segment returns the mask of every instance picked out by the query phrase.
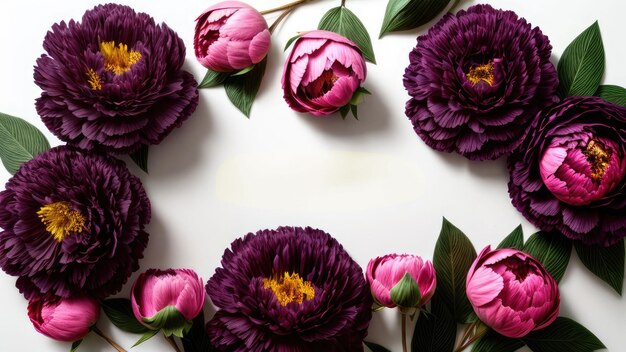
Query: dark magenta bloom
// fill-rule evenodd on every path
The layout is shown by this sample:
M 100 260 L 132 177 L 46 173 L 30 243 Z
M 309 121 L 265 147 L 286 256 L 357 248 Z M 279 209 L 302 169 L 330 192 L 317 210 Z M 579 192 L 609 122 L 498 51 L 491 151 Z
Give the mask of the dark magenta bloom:
M 130 173 L 123 162 L 106 155 L 82 151 L 63 146 L 51 149 L 24 163 L 13 177 L 7 182 L 6 188 L 0 195 L 0 267 L 8 274 L 18 277 L 16 285 L 28 300 L 52 296 L 65 298 L 83 295 L 102 298 L 119 291 L 133 271 L 139 269 L 138 262 L 148 242 L 148 236 L 143 227 L 149 222 L 151 213 L 150 203 L 139 179 Z
M 220 309 L 207 325 L 208 334 L 216 348 L 221 351 L 238 352 L 264 352 L 268 351 L 315 352 L 363 351 L 363 343 L 371 317 L 372 300 L 369 287 L 359 266 L 335 239 L 323 231 L 310 228 L 281 227 L 275 230 L 263 230 L 236 240 L 224 253 L 221 264 L 205 287 L 213 303 Z
M 557 231 L 572 239 L 595 245 L 609 246 L 626 237 L 626 202 L 624 177 L 626 173 L 626 108 L 605 101 L 596 97 L 570 97 L 539 115 L 520 149 L 509 157 L 508 166 L 510 174 L 509 191 L 514 206 L 534 225 L 545 231 Z
M 495 159 L 511 152 L 518 147 L 526 134 L 528 126 L 538 111 L 556 102 L 556 91 L 558 79 L 555 67 L 550 61 L 552 47 L 548 39 L 539 28 L 535 28 L 511 11 L 494 10 L 490 5 L 476 5 L 455 14 L 448 14 L 425 34 L 417 38 L 417 45 L 409 55 L 410 63 L 405 72 L 404 84 L 411 98 L 406 105 L 406 114 L 412 122 L 415 132 L 433 149 L 446 152 L 456 152 L 472 160 Z
M 197 83 L 191 74 L 181 69 L 185 58 L 185 46 L 180 37 L 165 24 L 157 25 L 151 17 L 144 13 L 137 13 L 129 7 L 115 4 L 99 5 L 83 14 L 82 22 L 71 21 L 54 24 L 42 44 L 47 53 L 38 58 L 34 73 L 35 83 L 43 89 L 41 97 L 37 99 L 36 108 L 46 126 L 60 139 L 70 144 L 87 150 L 96 149 L 118 154 L 126 154 L 134 151 L 143 145 L 158 144 L 176 127 L 189 117 L 198 104 Z

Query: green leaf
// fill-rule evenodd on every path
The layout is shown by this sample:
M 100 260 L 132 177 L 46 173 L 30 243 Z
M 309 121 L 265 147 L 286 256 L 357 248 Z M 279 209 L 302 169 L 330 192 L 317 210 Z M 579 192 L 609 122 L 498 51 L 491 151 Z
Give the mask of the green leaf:
M 600 84 L 604 72 L 605 64 L 605 55 L 599 26 L 597 21 L 580 34 L 565 50 L 557 65 L 557 69 L 560 82 L 558 92 L 562 98 L 569 96 L 591 96 L 595 94 Z
M 122 298 L 113 298 L 102 301 L 101 305 L 104 312 L 114 325 L 123 331 L 138 334 L 143 334 L 151 330 L 137 321 L 133 313 L 130 300 Z
M 200 89 L 205 88 L 209 88 L 217 86 L 222 84 L 231 74 L 230 72 L 218 72 L 208 69 L 206 74 L 204 78 L 198 87 Z
M 21 165 L 23 163 L 31 159 L 35 156 L 51 148 L 49 143 L 45 137 L 35 126 L 20 118 L 0 113 L 0 157 L 4 166 L 11 174 L 15 174 Z
M 353 116 L 357 121 L 358 119 L 358 109 L 357 105 L 354 105 L 350 104 L 350 110 Z
M 626 89 L 622 87 L 614 85 L 600 85 L 596 91 L 595 95 L 600 97 L 605 100 L 614 104 L 626 107 Z
M 382 346 L 375 343 L 364 341 L 363 343 L 373 352 L 391 352 L 391 351 Z
M 457 326 L 450 312 L 441 302 L 436 294 L 431 301 L 431 307 L 432 313 L 424 313 L 419 316 L 415 326 L 411 347 L 411 352 L 452 352 L 455 342 Z
M 185 352 L 214 352 L 218 350 L 212 346 L 209 339 L 205 325 L 204 313 L 202 310 L 199 315 L 193 320 L 193 324 L 191 328 L 181 339 L 183 346 Z
M 434 251 L 433 262 L 437 276 L 437 285 L 436 289 L 437 295 L 441 298 L 443 303 L 450 311 L 456 322 L 463 323 L 470 321 L 473 315 L 473 310 L 466 295 L 466 278 L 469 270 L 473 262 L 477 256 L 476 252 L 471 242 L 466 235 L 444 218 L 441 231 Z
M 533 352 L 589 352 L 605 348 L 602 342 L 592 333 L 583 326 L 576 322 L 570 319 L 562 317 L 558 317 L 554 322 L 547 327 L 530 333 L 522 339 Z
M 77 350 L 83 341 L 82 339 L 80 340 L 74 341 L 71 346 L 70 351 L 70 352 L 74 352 L 77 351 Z
M 167 306 L 159 311 L 157 314 L 152 317 L 147 318 L 143 317 L 143 322 L 154 329 L 160 329 L 168 337 L 173 335 L 178 337 L 182 337 L 189 332 L 194 322 L 188 320 L 173 306 Z
M 286 44 L 284 48 L 284 51 L 286 51 L 292 44 L 295 41 L 301 36 L 301 34 L 297 34 L 289 39 Z
M 339 111 L 342 118 L 343 119 L 345 119 L 350 111 L 351 109 L 349 104 L 340 108 Z
M 253 64 L 237 72 L 232 74 L 231 77 L 234 76 L 238 76 L 243 75 L 251 71 L 255 66 L 254 64 Z
M 471 351 L 474 352 L 514 352 L 523 347 L 525 343 L 519 339 L 516 339 L 503 336 L 499 334 L 494 331 L 490 330 L 474 344 Z
M 497 249 L 506 248 L 512 248 L 522 250 L 524 246 L 523 230 L 520 224 L 498 245 Z
M 245 115 L 249 118 L 252 105 L 260 87 L 266 69 L 267 57 L 253 67 L 253 69 L 245 75 L 239 76 L 229 76 L 224 82 L 224 86 L 227 95 L 231 102 Z
M 390 32 L 406 30 L 416 28 L 430 21 L 446 8 L 450 0 L 389 0 L 386 9 L 379 37 L 381 37 Z
M 529 238 L 524 247 L 524 251 L 539 260 L 553 277 L 557 283 L 562 279 L 569 262 L 572 246 L 572 241 L 557 233 L 551 233 L 537 232 Z
M 421 299 L 421 293 L 416 281 L 407 271 L 399 282 L 394 285 L 390 291 L 390 295 L 393 302 L 398 306 L 402 308 L 411 308 L 418 307 Z
M 136 165 L 147 174 L 148 172 L 148 164 L 149 148 L 147 145 L 143 145 L 136 151 L 131 154 L 130 155 L 131 158 Z
M 583 264 L 595 275 L 607 283 L 621 296 L 622 292 L 624 277 L 625 261 L 625 245 L 623 240 L 618 243 L 610 247 L 591 246 L 587 246 L 578 242 L 573 244 L 579 257 Z
M 340 6 L 331 9 L 323 16 L 318 25 L 318 29 L 330 31 L 345 37 L 355 43 L 360 49 L 365 59 L 375 64 L 376 62 L 371 40 L 367 30 L 358 17 L 351 11 L 344 6 Z
M 151 330 L 142 335 L 142 337 L 131 347 L 135 347 L 150 339 L 156 335 L 159 331 L 160 330 Z

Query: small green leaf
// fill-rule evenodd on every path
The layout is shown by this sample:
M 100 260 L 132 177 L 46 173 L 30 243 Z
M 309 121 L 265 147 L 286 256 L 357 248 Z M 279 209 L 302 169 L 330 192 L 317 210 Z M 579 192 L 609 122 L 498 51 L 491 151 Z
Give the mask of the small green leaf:
M 252 105 L 260 87 L 266 69 L 267 57 L 253 67 L 253 69 L 245 75 L 228 77 L 224 82 L 224 87 L 228 97 L 233 104 L 245 115 L 249 118 Z
M 471 351 L 474 352 L 514 352 L 523 347 L 525 343 L 519 339 L 510 338 L 501 335 L 492 330 L 490 330 L 474 344 Z
M 391 352 L 391 351 L 382 346 L 375 343 L 364 341 L 363 343 L 373 352 Z
M 393 302 L 398 306 L 402 308 L 411 308 L 418 307 L 421 299 L 421 293 L 418 285 L 414 278 L 407 272 L 406 272 L 400 281 L 395 284 L 390 291 L 390 295 Z
M 352 97 L 349 104 L 354 105 L 358 105 L 363 101 L 365 96 L 367 95 L 371 95 L 371 93 L 366 89 L 362 87 L 359 87 L 355 92 Z
M 331 9 L 323 16 L 318 25 L 318 29 L 330 31 L 345 37 L 355 43 L 360 49 L 365 59 L 375 64 L 376 62 L 371 40 L 368 31 L 358 17 L 351 11 L 344 6 L 340 6 Z
M 218 72 L 208 69 L 206 74 L 204 78 L 200 84 L 199 84 L 198 88 L 202 89 L 203 88 L 209 88 L 217 86 L 222 84 L 231 74 L 230 72 Z
M 150 339 L 156 335 L 159 331 L 160 330 L 151 330 L 142 335 L 142 337 L 131 347 L 135 347 Z
M 253 69 L 254 69 L 255 65 L 253 64 L 237 72 L 232 74 L 231 77 L 234 76 L 240 76 L 245 74 L 249 72 Z
M 286 44 L 284 48 L 284 51 L 286 51 L 292 44 L 295 41 L 301 36 L 301 34 L 297 34 L 289 39 Z
M 45 137 L 35 126 L 20 118 L 0 113 L 0 157 L 4 166 L 11 174 L 15 174 L 21 165 L 23 163 L 31 159 L 35 156 L 51 148 L 49 143 Z
M 149 329 L 138 321 L 136 319 L 133 312 L 130 300 L 122 298 L 113 298 L 102 301 L 101 305 L 104 312 L 114 325 L 123 331 L 138 334 L 143 334 L 149 331 Z
M 173 335 L 178 337 L 182 337 L 189 332 L 194 322 L 188 320 L 173 306 L 167 306 L 159 311 L 157 314 L 152 317 L 147 318 L 143 318 L 143 322 L 154 329 L 160 329 L 168 337 Z
M 558 91 L 559 95 L 563 98 L 570 96 L 591 96 L 595 94 L 600 84 L 604 72 L 605 64 L 605 54 L 599 26 L 597 21 L 580 34 L 565 50 L 557 65 L 557 69 L 560 83 Z
M 350 110 L 353 116 L 357 121 L 358 119 L 358 106 L 356 105 L 351 105 L 350 103 Z
M 625 261 L 625 245 L 623 240 L 618 243 L 610 247 L 588 246 L 578 242 L 574 243 L 576 251 L 583 264 L 595 275 L 607 283 L 621 296 L 622 292 L 624 277 Z
M 432 313 L 424 313 L 419 316 L 415 326 L 411 347 L 411 352 L 451 352 L 454 348 L 457 326 L 450 312 L 443 304 L 436 294 L 431 301 L 431 309 Z
M 563 317 L 558 317 L 552 324 L 542 329 L 531 332 L 522 339 L 533 352 L 590 352 L 605 348 L 602 342 L 596 336 L 583 326 L 573 320 Z
M 464 233 L 449 222 L 444 217 L 441 231 L 435 247 L 433 262 L 437 276 L 437 285 L 436 289 L 437 295 L 441 298 L 443 303 L 449 310 L 457 323 L 465 323 L 471 320 L 473 315 L 473 310 L 466 295 L 466 278 L 469 270 L 477 255 L 475 250 L 471 242 Z
M 350 106 L 349 104 L 340 108 L 339 111 L 342 118 L 343 119 L 345 119 L 350 111 Z
M 520 224 L 498 245 L 497 249 L 506 248 L 512 248 L 522 250 L 524 246 L 523 230 Z
M 218 350 L 212 346 L 209 339 L 205 324 L 204 313 L 202 310 L 199 315 L 194 319 L 192 327 L 181 339 L 183 346 L 185 352 L 215 352 Z
M 572 241 L 557 233 L 551 233 L 537 232 L 529 238 L 524 247 L 524 251 L 534 257 L 542 263 L 546 269 L 553 277 L 557 283 L 561 280 L 568 265 L 571 254 L 572 245 Z
M 131 158 L 136 165 L 147 174 L 148 172 L 148 164 L 149 148 L 147 145 L 143 145 L 136 151 L 131 154 L 130 155 Z
M 622 87 L 614 85 L 600 85 L 598 89 L 595 94 L 597 96 L 605 100 L 614 104 L 626 107 L 626 89 Z
M 446 8 L 450 0 L 389 0 L 386 9 L 379 37 L 381 37 L 390 32 L 406 30 L 416 28 L 428 22 L 433 19 Z
M 74 341 L 71 346 L 70 351 L 70 352 L 74 352 L 77 351 L 77 350 L 83 341 L 82 339 L 80 340 Z

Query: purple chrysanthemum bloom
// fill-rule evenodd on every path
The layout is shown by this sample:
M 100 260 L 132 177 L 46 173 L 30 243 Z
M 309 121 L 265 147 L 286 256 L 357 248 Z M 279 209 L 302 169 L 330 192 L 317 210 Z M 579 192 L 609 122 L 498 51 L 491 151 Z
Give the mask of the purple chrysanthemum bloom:
M 415 132 L 431 147 L 439 151 L 456 152 L 472 160 L 494 159 L 511 152 L 520 144 L 527 132 L 528 126 L 538 111 L 556 102 L 557 74 L 554 66 L 550 61 L 552 47 L 539 28 L 535 28 L 511 11 L 494 10 L 490 5 L 477 5 L 456 14 L 448 14 L 424 35 L 419 37 L 417 45 L 409 55 L 410 63 L 405 72 L 404 84 L 411 98 L 406 105 L 406 114 L 413 124 Z
M 129 7 L 115 4 L 99 5 L 83 14 L 82 22 L 71 21 L 53 25 L 42 44 L 47 53 L 38 58 L 34 73 L 35 83 L 43 89 L 41 97 L 37 99 L 36 108 L 46 126 L 60 139 L 83 149 L 100 149 L 110 153 L 123 154 L 133 152 L 143 145 L 158 144 L 176 127 L 189 117 L 198 104 L 197 83 L 191 74 L 181 69 L 185 58 L 185 45 L 176 33 L 165 24 L 157 25 L 151 17 L 144 13 L 137 13 Z
M 581 241 L 587 244 L 609 246 L 626 237 L 626 181 L 626 107 L 619 106 L 595 97 L 570 97 L 539 115 L 525 141 L 515 153 L 509 157 L 508 166 L 510 174 L 509 191 L 513 205 L 534 225 L 545 231 L 557 231 L 572 239 Z
M 6 185 L 6 189 L 0 193 L 0 266 L 8 275 L 18 276 L 16 285 L 28 300 L 45 296 L 70 297 L 77 295 L 86 295 L 101 298 L 119 291 L 133 271 L 138 269 L 138 262 L 148 242 L 148 235 L 144 230 L 144 225 L 149 222 L 151 213 L 150 203 L 139 179 L 130 173 L 123 162 L 106 155 L 82 151 L 62 146 L 49 150 L 24 163 Z
M 364 351 L 362 346 L 371 317 L 372 301 L 368 284 L 364 278 L 362 270 L 337 241 L 323 231 L 310 228 L 281 227 L 275 230 L 264 230 L 233 241 L 230 250 L 225 251 L 222 260 L 222 265 L 206 285 L 207 292 L 214 304 L 220 309 L 207 325 L 208 333 L 217 350 L 233 352 L 259 352 L 274 351 L 313 352 Z

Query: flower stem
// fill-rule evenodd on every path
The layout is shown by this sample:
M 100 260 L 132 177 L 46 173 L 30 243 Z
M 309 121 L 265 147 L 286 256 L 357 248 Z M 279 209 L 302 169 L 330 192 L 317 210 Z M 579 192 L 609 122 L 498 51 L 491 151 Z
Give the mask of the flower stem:
M 297 7 L 290 7 L 292 8 L 287 8 L 272 24 L 269 28 L 270 35 L 271 34 L 272 34 L 280 22 L 292 11 Z
M 475 342 L 483 336 L 484 336 L 489 329 L 483 324 L 479 320 L 469 325 L 466 330 L 461 340 L 461 344 L 453 352 L 460 352 L 464 350 L 473 343 Z
M 93 331 L 102 338 L 106 341 L 119 352 L 128 352 L 109 337 L 101 331 L 98 327 L 94 325 L 92 328 L 92 332 Z
M 165 336 L 165 338 L 167 341 L 172 347 L 176 352 L 181 352 L 181 351 L 178 346 L 175 340 L 172 335 L 168 336 Z
M 453 13 L 456 9 L 459 4 L 460 4 L 461 0 L 455 0 L 454 2 L 448 11 L 449 13 Z
M 346 0 L 341 0 L 341 6 L 344 7 L 345 7 L 345 4 Z
M 403 352 L 407 352 L 408 351 L 407 346 L 407 327 L 406 325 L 407 315 L 404 311 L 401 314 L 401 322 L 402 328 L 401 326 L 402 332 L 402 344 Z
M 271 13 L 288 9 L 297 7 L 298 6 L 306 2 L 312 1 L 314 0 L 297 0 L 290 3 L 285 4 L 275 8 L 273 8 L 259 12 L 263 15 Z

